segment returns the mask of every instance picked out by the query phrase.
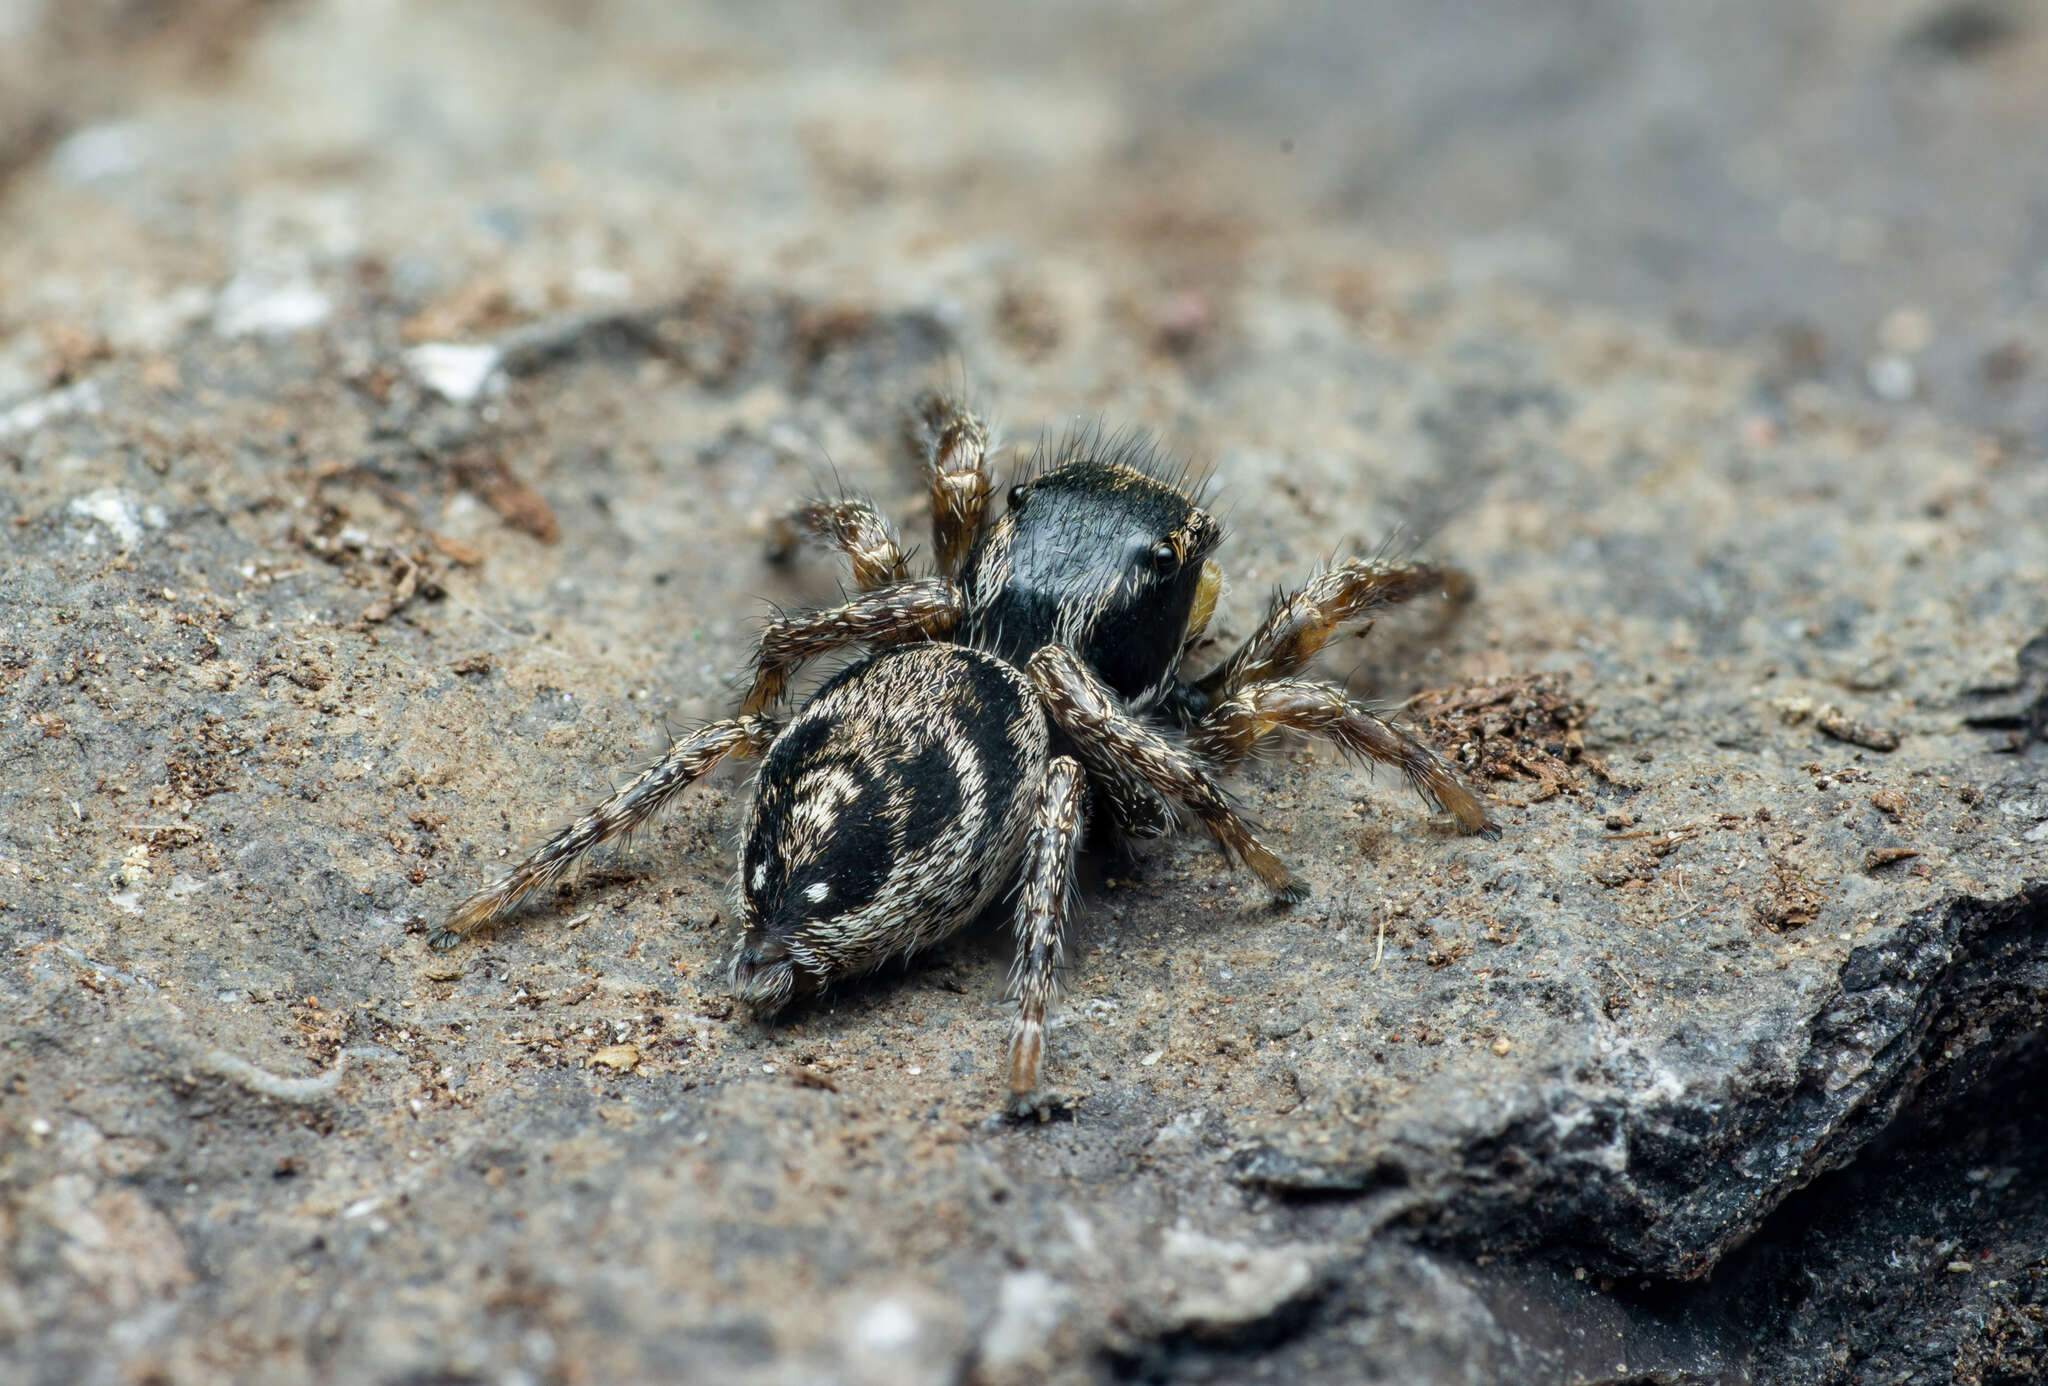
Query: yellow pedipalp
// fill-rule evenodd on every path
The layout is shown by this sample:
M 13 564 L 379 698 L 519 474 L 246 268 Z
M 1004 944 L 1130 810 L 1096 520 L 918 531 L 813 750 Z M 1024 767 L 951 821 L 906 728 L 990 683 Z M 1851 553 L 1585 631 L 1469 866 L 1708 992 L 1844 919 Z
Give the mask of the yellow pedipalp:
M 1213 615 L 1222 585 L 1222 572 L 1214 560 L 1204 560 L 1183 643 L 1191 644 L 1201 636 Z

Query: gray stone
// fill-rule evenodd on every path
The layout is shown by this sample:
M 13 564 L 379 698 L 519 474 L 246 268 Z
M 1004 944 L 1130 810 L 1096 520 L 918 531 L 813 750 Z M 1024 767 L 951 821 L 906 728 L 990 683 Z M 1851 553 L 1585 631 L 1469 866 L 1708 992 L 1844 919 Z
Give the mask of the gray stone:
M 2047 478 L 2036 441 L 1796 380 L 1755 350 L 1713 350 L 1500 280 L 1573 263 L 1569 240 L 1537 224 L 1441 258 L 1368 240 L 1338 208 L 1346 153 L 1281 168 L 1239 102 L 1281 73 L 1325 71 L 1294 45 L 1363 22 L 1307 5 L 1287 28 L 1158 35 L 1080 14 L 1061 33 L 916 8 L 917 49 L 824 11 L 785 31 L 722 8 L 299 5 L 263 12 L 193 4 L 143 47 L 123 6 L 25 8 L 15 66 L 87 51 L 77 82 L 0 82 L 0 534 L 0 1375 L 11 1381 L 551 1381 L 2024 1382 L 2047 1362 L 2041 1024 L 2048 1009 Z M 764 562 L 765 518 L 836 475 L 920 530 L 920 480 L 899 460 L 900 405 L 922 385 L 962 380 L 1027 443 L 1089 415 L 1155 430 L 1208 465 L 1231 528 L 1211 659 L 1318 558 L 1394 542 L 1438 553 L 1473 575 L 1470 604 L 1394 614 L 1325 661 L 1359 695 L 1401 704 L 1491 798 L 1499 839 L 1454 837 L 1403 791 L 1315 746 L 1282 748 L 1235 787 L 1316 893 L 1287 914 L 1193 836 L 1090 862 L 1047 1068 L 1068 1101 L 1023 1124 L 1000 1117 L 1008 942 L 994 929 L 763 1027 L 725 996 L 731 834 L 746 784 L 714 779 L 654 830 L 459 953 L 431 953 L 422 936 L 456 899 L 659 750 L 665 726 L 724 714 L 761 612 L 833 596 L 830 564 Z M 1890 333 L 1940 405 L 1955 299 L 1901 292 L 1927 327 Z M 1452 149 L 1398 158 L 1442 202 Z M 1636 131 L 1655 82 L 1598 107 Z M 242 42 L 191 83 L 211 33 Z

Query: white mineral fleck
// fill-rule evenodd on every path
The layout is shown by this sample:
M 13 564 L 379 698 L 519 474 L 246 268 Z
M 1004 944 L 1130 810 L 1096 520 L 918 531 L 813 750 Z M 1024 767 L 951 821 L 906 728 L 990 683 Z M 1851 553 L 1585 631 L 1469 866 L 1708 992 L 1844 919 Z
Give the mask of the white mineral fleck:
M 303 278 L 279 280 L 248 273 L 237 276 L 222 291 L 215 306 L 214 325 L 217 332 L 226 337 L 285 335 L 318 325 L 330 316 L 334 306 L 330 296 Z
M 0 438 L 37 429 L 54 419 L 77 413 L 97 413 L 101 407 L 98 389 L 90 381 L 82 381 L 16 405 L 0 413 Z
M 454 403 L 469 403 L 480 397 L 492 383 L 502 361 L 502 354 L 496 346 L 475 344 L 425 343 L 407 350 L 404 357 L 407 367 L 429 388 Z
M 80 129 L 60 142 L 51 154 L 50 167 L 56 176 L 69 182 L 83 184 L 121 176 L 135 171 L 145 163 L 146 151 L 141 126 L 133 122 L 109 122 Z
M 140 505 L 136 497 L 120 488 L 105 487 L 73 499 L 67 508 L 73 515 L 100 523 L 111 533 L 120 549 L 132 549 L 141 542 L 145 528 L 160 528 L 166 522 L 161 507 Z

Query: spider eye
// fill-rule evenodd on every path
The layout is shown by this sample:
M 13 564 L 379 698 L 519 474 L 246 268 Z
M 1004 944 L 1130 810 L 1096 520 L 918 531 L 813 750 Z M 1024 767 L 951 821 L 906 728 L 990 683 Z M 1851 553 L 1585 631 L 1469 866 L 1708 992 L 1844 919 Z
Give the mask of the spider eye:
M 1171 541 L 1163 539 L 1152 545 L 1148 552 L 1149 561 L 1154 572 L 1163 576 L 1171 572 L 1179 565 L 1179 552 Z
M 1023 484 L 1012 485 L 1007 494 L 1007 501 L 1009 510 L 1016 510 L 1021 508 L 1028 493 L 1028 487 Z

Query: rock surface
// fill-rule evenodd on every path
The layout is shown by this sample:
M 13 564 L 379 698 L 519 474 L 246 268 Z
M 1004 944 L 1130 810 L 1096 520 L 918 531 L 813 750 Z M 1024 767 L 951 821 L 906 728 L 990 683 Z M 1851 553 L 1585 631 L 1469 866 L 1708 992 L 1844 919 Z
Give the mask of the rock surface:
M 129 67 L 139 86 L 109 125 L 80 86 L 15 87 L 0 216 L 0 759 L 0 1373 L 20 1381 L 2024 1382 L 2048 1370 L 2048 1197 L 2039 1106 L 2048 997 L 2047 478 L 2038 440 L 1856 400 L 1753 352 L 1719 352 L 1368 239 L 1244 125 L 1182 120 L 1246 22 L 1217 16 L 1136 64 L 1144 34 L 1075 15 L 1071 55 L 1002 21 L 917 12 L 917 41 L 794 10 L 194 4 L 147 51 L 231 33 L 233 55 Z M 731 832 L 745 784 L 714 780 L 640 841 L 464 951 L 432 954 L 422 936 L 456 899 L 660 748 L 663 726 L 722 714 L 761 610 L 830 596 L 830 565 L 762 561 L 766 517 L 835 473 L 919 528 L 899 409 L 920 386 L 963 379 L 1025 442 L 1092 415 L 1152 429 L 1211 466 L 1231 527 L 1217 645 L 1243 635 L 1272 585 L 1397 534 L 1466 568 L 1478 594 L 1463 610 L 1399 613 L 1327 662 L 1360 695 L 1405 701 L 1492 797 L 1498 841 L 1453 837 L 1396 788 L 1307 745 L 1253 767 L 1238 789 L 1316 894 L 1282 915 L 1204 842 L 1184 837 L 1093 864 L 1048 1062 L 1064 1100 L 1034 1124 L 999 1118 L 1008 944 L 997 929 L 764 1028 L 725 996 Z M 30 5 L 18 22 L 53 55 L 75 40 Z

